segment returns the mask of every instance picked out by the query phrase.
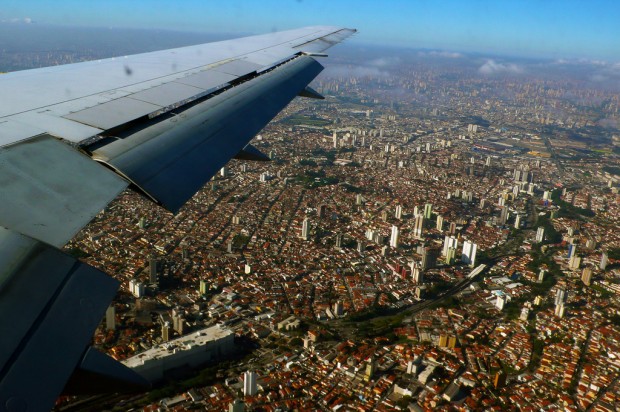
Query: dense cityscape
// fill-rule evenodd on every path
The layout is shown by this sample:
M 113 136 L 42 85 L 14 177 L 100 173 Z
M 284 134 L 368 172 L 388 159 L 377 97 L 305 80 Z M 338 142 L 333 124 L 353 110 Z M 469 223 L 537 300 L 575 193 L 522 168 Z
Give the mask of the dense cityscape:
M 591 70 L 608 78 L 590 81 L 583 62 L 511 62 L 444 52 L 372 49 L 363 54 L 353 46 L 340 48 L 338 55 L 322 61 L 326 70 L 312 85 L 326 100 L 297 98 L 251 142 L 272 160 L 268 162 L 232 160 L 175 216 L 131 190 L 124 193 L 68 244 L 64 250 L 121 281 L 121 289 L 93 339 L 96 346 L 156 382 L 151 393 L 59 399 L 57 410 L 97 409 L 275 411 L 524 410 L 613 411 L 620 409 L 620 144 L 617 68 L 598 65 Z M 37 66 L 39 59 L 27 54 L 19 67 Z

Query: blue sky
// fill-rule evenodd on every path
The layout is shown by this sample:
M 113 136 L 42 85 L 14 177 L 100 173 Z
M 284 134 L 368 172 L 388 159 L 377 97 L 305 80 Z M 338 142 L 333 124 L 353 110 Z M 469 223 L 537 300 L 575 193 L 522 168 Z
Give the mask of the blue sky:
M 359 34 L 353 41 L 363 43 L 391 44 L 410 47 L 558 58 L 582 58 L 620 61 L 620 0 L 497 0 L 493 1 L 471 0 L 356 0 L 174 0 L 3 0 L 0 4 L 0 20 L 5 21 L 29 19 L 37 23 L 106 27 L 151 28 L 220 33 L 260 33 L 317 24 L 337 25 L 358 28 Z

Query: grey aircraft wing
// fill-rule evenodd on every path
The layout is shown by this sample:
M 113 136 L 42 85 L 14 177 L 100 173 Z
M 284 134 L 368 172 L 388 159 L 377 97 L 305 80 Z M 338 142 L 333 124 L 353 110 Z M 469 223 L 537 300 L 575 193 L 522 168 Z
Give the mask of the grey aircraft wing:
M 323 56 L 325 50 L 356 32 L 346 28 L 319 26 L 194 46 L 0 75 L 0 218 L 0 378 L 0 411 L 49 410 L 60 393 L 87 393 L 144 387 L 145 382 L 130 370 L 90 347 L 91 337 L 119 287 L 114 279 L 58 250 L 123 190 L 130 187 L 172 212 L 177 212 L 212 176 L 232 158 L 260 160 L 266 158 L 248 142 L 296 96 L 322 98 L 307 86 L 323 68 L 313 57 Z

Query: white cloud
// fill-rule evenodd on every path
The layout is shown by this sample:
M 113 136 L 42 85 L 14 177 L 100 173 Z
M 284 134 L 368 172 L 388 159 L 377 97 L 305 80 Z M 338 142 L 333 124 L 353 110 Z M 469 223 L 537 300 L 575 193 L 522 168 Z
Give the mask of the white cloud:
M 460 58 L 464 57 L 464 55 L 460 53 L 456 52 L 444 51 L 432 51 L 428 52 L 419 52 L 418 55 L 423 56 L 441 57 L 446 58 Z
M 370 66 L 382 68 L 393 66 L 400 63 L 400 58 L 398 57 L 382 57 L 369 61 L 368 64 Z
M 491 59 L 488 59 L 478 70 L 479 73 L 486 75 L 490 75 L 502 73 L 515 74 L 519 74 L 524 72 L 522 67 L 513 63 L 498 63 Z

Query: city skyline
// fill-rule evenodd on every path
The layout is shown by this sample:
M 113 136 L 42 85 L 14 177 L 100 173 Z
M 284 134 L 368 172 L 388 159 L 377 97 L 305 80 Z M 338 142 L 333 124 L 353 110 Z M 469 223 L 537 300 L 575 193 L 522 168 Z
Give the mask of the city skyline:
M 615 62 L 620 61 L 620 54 L 615 43 L 620 36 L 620 27 L 616 23 L 620 10 L 620 5 L 610 1 L 587 3 L 575 1 L 559 2 L 516 1 L 504 2 L 477 1 L 468 3 L 453 1 L 438 3 L 393 1 L 379 6 L 372 2 L 282 1 L 270 0 L 259 3 L 187 1 L 180 5 L 161 1 L 135 1 L 130 3 L 117 1 L 83 3 L 71 0 L 43 4 L 32 1 L 18 2 L 11 0 L 0 7 L 0 21 L 6 23 L 13 22 L 94 27 L 160 29 L 236 35 L 264 33 L 311 25 L 339 25 L 359 29 L 359 34 L 351 42 L 359 44 L 375 44 L 434 49 L 456 52 L 480 52 L 530 57 L 600 59 Z

